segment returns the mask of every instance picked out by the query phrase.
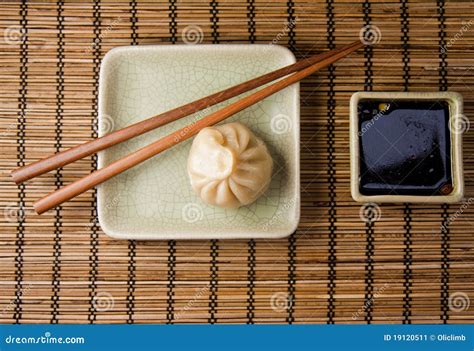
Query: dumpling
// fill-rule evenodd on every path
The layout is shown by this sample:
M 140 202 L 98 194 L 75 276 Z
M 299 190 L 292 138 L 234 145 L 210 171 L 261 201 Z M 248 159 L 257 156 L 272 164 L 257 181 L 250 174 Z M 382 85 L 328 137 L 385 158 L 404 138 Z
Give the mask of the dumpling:
M 273 165 L 273 161 L 264 142 L 255 136 L 253 132 L 241 123 L 230 123 L 222 125 L 205 128 L 198 133 L 192 144 L 187 165 L 191 186 L 205 203 L 226 208 L 238 208 L 252 203 L 267 190 L 271 179 Z

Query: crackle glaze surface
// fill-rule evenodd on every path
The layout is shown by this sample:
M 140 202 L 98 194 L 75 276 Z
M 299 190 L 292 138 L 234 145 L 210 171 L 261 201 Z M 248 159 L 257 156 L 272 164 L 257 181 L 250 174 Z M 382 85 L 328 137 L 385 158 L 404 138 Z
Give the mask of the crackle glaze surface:
M 274 160 L 274 170 L 270 187 L 266 193 L 251 205 L 233 211 L 209 206 L 203 203 L 191 188 L 186 170 L 186 162 L 192 140 L 188 140 L 101 185 L 98 190 L 98 209 L 100 225 L 109 236 L 127 239 L 185 239 L 282 237 L 291 234 L 298 224 L 300 200 L 299 193 L 299 87 L 294 85 L 235 115 L 224 122 L 240 121 L 246 125 L 258 136 L 265 141 Z M 177 46 L 166 46 L 124 47 L 112 50 L 104 59 L 101 70 L 99 104 L 99 133 L 103 134 L 118 129 L 262 74 L 294 62 L 294 56 L 285 48 L 269 45 L 189 45 Z M 99 155 L 99 168 L 104 166 L 236 100 L 235 98 L 103 151 Z

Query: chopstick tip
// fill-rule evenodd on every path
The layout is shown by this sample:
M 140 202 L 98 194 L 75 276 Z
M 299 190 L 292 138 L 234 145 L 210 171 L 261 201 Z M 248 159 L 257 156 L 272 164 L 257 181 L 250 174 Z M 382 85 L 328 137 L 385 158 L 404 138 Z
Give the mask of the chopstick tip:
M 43 207 L 42 200 L 44 199 L 40 199 L 33 204 L 33 208 L 36 214 L 39 215 L 40 215 L 47 211 L 47 209 L 44 205 Z
M 16 185 L 20 185 L 23 181 L 21 174 L 19 176 L 18 169 L 15 169 L 10 172 L 10 176 L 11 176 L 13 181 L 14 181 Z

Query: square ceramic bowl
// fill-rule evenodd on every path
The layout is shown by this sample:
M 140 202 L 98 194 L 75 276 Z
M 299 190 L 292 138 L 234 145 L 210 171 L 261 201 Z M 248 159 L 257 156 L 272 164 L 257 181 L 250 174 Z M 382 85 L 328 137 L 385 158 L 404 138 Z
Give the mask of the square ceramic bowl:
M 431 93 L 405 92 L 358 92 L 352 95 L 350 106 L 350 148 L 351 170 L 351 193 L 354 200 L 358 202 L 371 202 L 380 203 L 384 202 L 397 203 L 450 203 L 459 202 L 463 196 L 464 187 L 462 157 L 462 138 L 463 126 L 466 122 L 466 118 L 463 114 L 463 100 L 460 94 L 453 92 L 435 92 Z M 396 149 L 384 133 L 378 130 L 372 131 L 368 128 L 377 128 L 372 124 L 361 128 L 359 121 L 359 104 L 365 101 L 373 101 L 387 106 L 395 101 L 413 101 L 418 102 L 437 101 L 446 102 L 449 116 L 446 134 L 449 139 L 450 164 L 445 168 L 450 169 L 452 184 L 449 188 L 450 192 L 446 195 L 437 193 L 432 195 L 399 194 L 373 195 L 362 194 L 360 189 L 361 175 L 361 139 L 365 131 L 378 133 L 377 139 L 383 141 L 374 146 L 381 148 L 375 152 L 389 157 L 385 145 L 391 144 L 390 148 Z M 408 144 L 406 135 L 410 135 L 413 140 L 420 140 L 420 136 L 412 130 L 411 133 L 404 132 L 402 137 L 397 137 L 397 145 Z M 395 118 L 389 114 L 384 117 L 384 111 L 380 111 L 374 118 Z M 428 176 L 430 170 L 420 177 Z M 395 150 L 402 154 L 401 150 Z
M 232 210 L 208 206 L 193 192 L 189 182 L 186 165 L 192 139 L 186 141 L 108 181 L 98 188 L 98 214 L 100 224 L 105 233 L 114 238 L 138 240 L 272 238 L 284 237 L 294 232 L 299 222 L 300 210 L 299 141 L 299 86 L 296 84 L 285 89 L 231 117 L 223 123 L 238 121 L 246 125 L 266 143 L 274 160 L 274 171 L 268 191 L 251 205 Z M 157 46 L 120 47 L 109 51 L 102 62 L 99 86 L 99 135 L 116 130 L 223 89 L 295 62 L 293 54 L 285 48 L 273 45 L 161 45 Z M 194 114 L 99 153 L 99 168 L 104 166 L 238 99 L 238 97 Z

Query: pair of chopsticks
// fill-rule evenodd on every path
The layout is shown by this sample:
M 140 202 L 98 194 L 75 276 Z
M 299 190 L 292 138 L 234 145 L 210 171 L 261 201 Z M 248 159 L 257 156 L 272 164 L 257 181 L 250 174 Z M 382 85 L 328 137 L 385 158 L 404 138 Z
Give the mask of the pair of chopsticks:
M 193 113 L 214 105 L 283 77 L 288 76 L 229 105 L 138 150 L 74 182 L 47 195 L 36 202 L 33 206 L 35 211 L 40 214 L 65 202 L 146 160 L 197 134 L 202 129 L 216 124 L 244 109 L 316 72 L 316 71 L 333 63 L 364 46 L 362 42 L 358 41 L 341 48 L 301 60 L 293 64 L 271 72 L 216 93 L 113 132 L 101 137 L 58 153 L 15 170 L 11 174 L 15 183 L 19 184 L 25 181 L 50 171 L 64 166 L 70 163 L 147 132 Z

